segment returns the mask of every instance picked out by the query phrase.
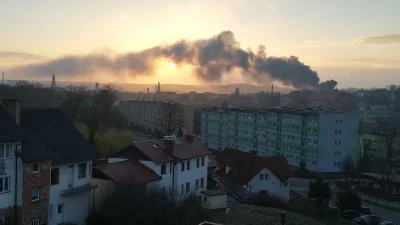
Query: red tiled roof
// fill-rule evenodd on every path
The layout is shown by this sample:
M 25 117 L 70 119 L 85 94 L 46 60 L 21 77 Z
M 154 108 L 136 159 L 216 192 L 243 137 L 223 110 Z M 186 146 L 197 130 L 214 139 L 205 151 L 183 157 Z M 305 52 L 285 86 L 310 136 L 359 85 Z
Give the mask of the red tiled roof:
M 153 161 L 158 164 L 168 162 L 174 161 L 175 159 L 174 157 L 164 151 L 158 144 L 153 141 L 148 141 L 146 142 L 140 142 L 134 143 L 134 146 L 141 152 L 148 157 Z
M 288 178 L 293 176 L 292 172 L 288 163 L 284 156 L 270 156 L 266 157 L 262 156 L 253 156 L 249 153 L 234 149 L 230 148 L 226 148 L 218 154 L 215 159 L 221 165 L 227 165 L 232 168 L 228 174 L 224 175 L 230 180 L 236 183 L 241 184 L 248 184 L 262 169 L 267 168 L 279 178 Z M 222 176 L 225 172 L 225 169 L 221 169 L 219 172 Z M 245 160 L 248 160 L 246 164 Z
M 176 159 L 181 160 L 209 155 L 210 155 L 210 152 L 198 142 L 196 140 L 192 143 L 183 138 L 178 138 L 181 144 L 177 145 L 174 145 L 174 150 L 173 155 L 167 153 L 164 149 L 165 140 L 150 141 L 140 142 L 135 142 L 131 145 L 123 149 L 122 151 L 138 151 L 144 155 L 152 161 L 158 164 L 169 162 L 176 160 Z M 120 152 L 112 155 L 113 156 L 118 156 Z
M 181 144 L 179 145 L 175 145 L 174 147 L 174 151 L 173 155 L 180 160 L 183 160 L 191 158 L 199 157 L 207 155 L 210 155 L 210 153 L 206 148 L 202 146 L 200 142 L 195 140 L 191 143 L 183 138 L 178 138 Z M 157 145 L 163 148 L 164 148 L 165 141 L 163 140 L 159 140 L 158 142 L 157 140 Z
M 128 184 L 132 183 L 137 184 L 142 184 L 162 179 L 163 178 L 149 168 L 138 161 L 125 160 L 125 161 L 108 164 L 104 164 L 94 168 L 95 169 L 101 172 L 111 179 L 117 183 L 122 184 Z

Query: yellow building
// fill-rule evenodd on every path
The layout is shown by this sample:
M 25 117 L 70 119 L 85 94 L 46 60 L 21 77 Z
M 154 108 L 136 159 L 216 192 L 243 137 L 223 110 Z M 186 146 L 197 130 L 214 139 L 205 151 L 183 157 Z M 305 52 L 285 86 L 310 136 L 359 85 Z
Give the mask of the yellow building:
M 386 159 L 387 155 L 387 148 L 385 139 L 381 134 L 375 133 L 364 133 L 359 135 L 358 140 L 358 158 L 361 159 L 364 155 L 368 155 L 368 157 Z M 399 159 L 400 157 L 400 136 L 397 136 L 393 142 L 394 151 L 392 155 L 393 159 Z

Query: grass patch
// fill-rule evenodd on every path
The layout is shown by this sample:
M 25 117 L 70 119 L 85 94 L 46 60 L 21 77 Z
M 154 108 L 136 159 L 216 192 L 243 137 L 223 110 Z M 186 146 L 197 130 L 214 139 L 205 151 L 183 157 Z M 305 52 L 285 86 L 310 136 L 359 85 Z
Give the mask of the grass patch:
M 261 207 L 249 205 L 239 205 L 241 206 L 232 207 L 230 214 L 226 215 L 224 211 L 214 212 L 213 219 L 214 217 L 214 222 L 225 224 L 234 225 L 244 225 L 242 224 L 251 225 L 281 225 L 281 212 L 283 211 L 275 208 L 265 207 Z M 328 224 L 343 225 L 354 225 L 354 223 L 345 221 L 341 219 L 335 218 L 331 219 L 327 218 L 329 223 L 323 222 L 317 218 L 313 218 L 297 213 L 289 211 L 285 211 L 285 225 L 324 225 Z

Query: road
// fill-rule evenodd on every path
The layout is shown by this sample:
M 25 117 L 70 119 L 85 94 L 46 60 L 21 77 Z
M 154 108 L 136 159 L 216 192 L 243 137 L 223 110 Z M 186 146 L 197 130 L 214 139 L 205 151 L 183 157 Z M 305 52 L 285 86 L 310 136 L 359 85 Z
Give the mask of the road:
M 400 212 L 395 211 L 391 210 L 369 203 L 363 201 L 361 206 L 364 206 L 369 207 L 372 213 L 372 214 L 380 216 L 383 220 L 391 221 L 397 223 L 395 224 L 400 224 Z M 291 181 L 291 188 L 300 194 L 307 196 L 308 194 L 308 188 L 309 180 L 305 179 L 295 178 Z M 336 198 L 337 200 L 336 194 L 333 194 L 333 195 L 329 203 L 332 206 L 336 206 Z

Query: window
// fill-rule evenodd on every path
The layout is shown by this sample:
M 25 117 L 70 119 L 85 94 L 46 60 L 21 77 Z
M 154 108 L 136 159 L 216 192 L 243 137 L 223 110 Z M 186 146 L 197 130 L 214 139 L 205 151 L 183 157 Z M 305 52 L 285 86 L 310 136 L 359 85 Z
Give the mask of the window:
M 187 182 L 186 185 L 186 193 L 189 193 L 190 191 L 190 182 Z
M 260 177 L 260 181 L 264 180 L 264 174 L 260 174 L 259 177 Z
M 4 144 L 0 144 L 0 159 L 10 158 L 11 156 L 11 147 L 10 143 L 2 143 Z
M 40 189 L 39 188 L 36 188 L 32 189 L 32 201 L 38 201 L 39 199 L 39 195 Z
M 204 178 L 201 178 L 200 181 L 200 187 L 204 187 Z
M 181 162 L 181 171 L 185 171 L 185 162 Z
M 181 194 L 185 193 L 184 192 L 184 184 L 181 184 Z
M 199 179 L 196 179 L 195 188 L 198 189 L 199 187 Z
M 31 225 L 39 225 L 40 223 L 40 222 L 39 218 L 37 218 L 32 220 L 31 221 Z
M 90 175 L 91 175 L 92 169 L 92 164 L 89 164 L 89 172 L 88 170 L 89 174 Z
M 0 177 L 0 193 L 8 192 L 9 191 L 10 183 L 10 176 L 3 176 L 5 177 Z
M 203 156 L 201 159 L 201 165 L 204 166 L 205 166 L 205 158 Z
M 190 161 L 187 161 L 187 170 L 190 170 Z
M 50 204 L 49 207 L 49 217 L 51 220 L 52 216 L 52 204 Z
M 196 161 L 196 166 L 199 167 L 200 167 L 200 161 L 199 157 Z
M 86 175 L 87 171 L 86 173 L 87 168 L 87 164 L 86 163 L 82 163 L 78 165 L 78 179 L 85 178 L 86 178 Z
M 268 174 L 264 174 L 264 180 L 268 180 L 269 179 L 269 175 Z
M 166 164 L 162 164 L 161 167 L 161 172 L 162 176 L 164 174 L 166 174 Z
M 52 168 L 51 171 L 51 185 L 55 185 L 59 184 L 59 168 Z
M 57 210 L 58 214 L 59 214 L 63 213 L 64 205 L 65 204 L 59 204 L 57 208 Z
M 206 202 L 207 202 L 207 196 L 203 196 L 203 201 Z
M 32 172 L 35 173 L 40 171 L 40 163 L 38 162 L 36 162 L 32 164 Z

